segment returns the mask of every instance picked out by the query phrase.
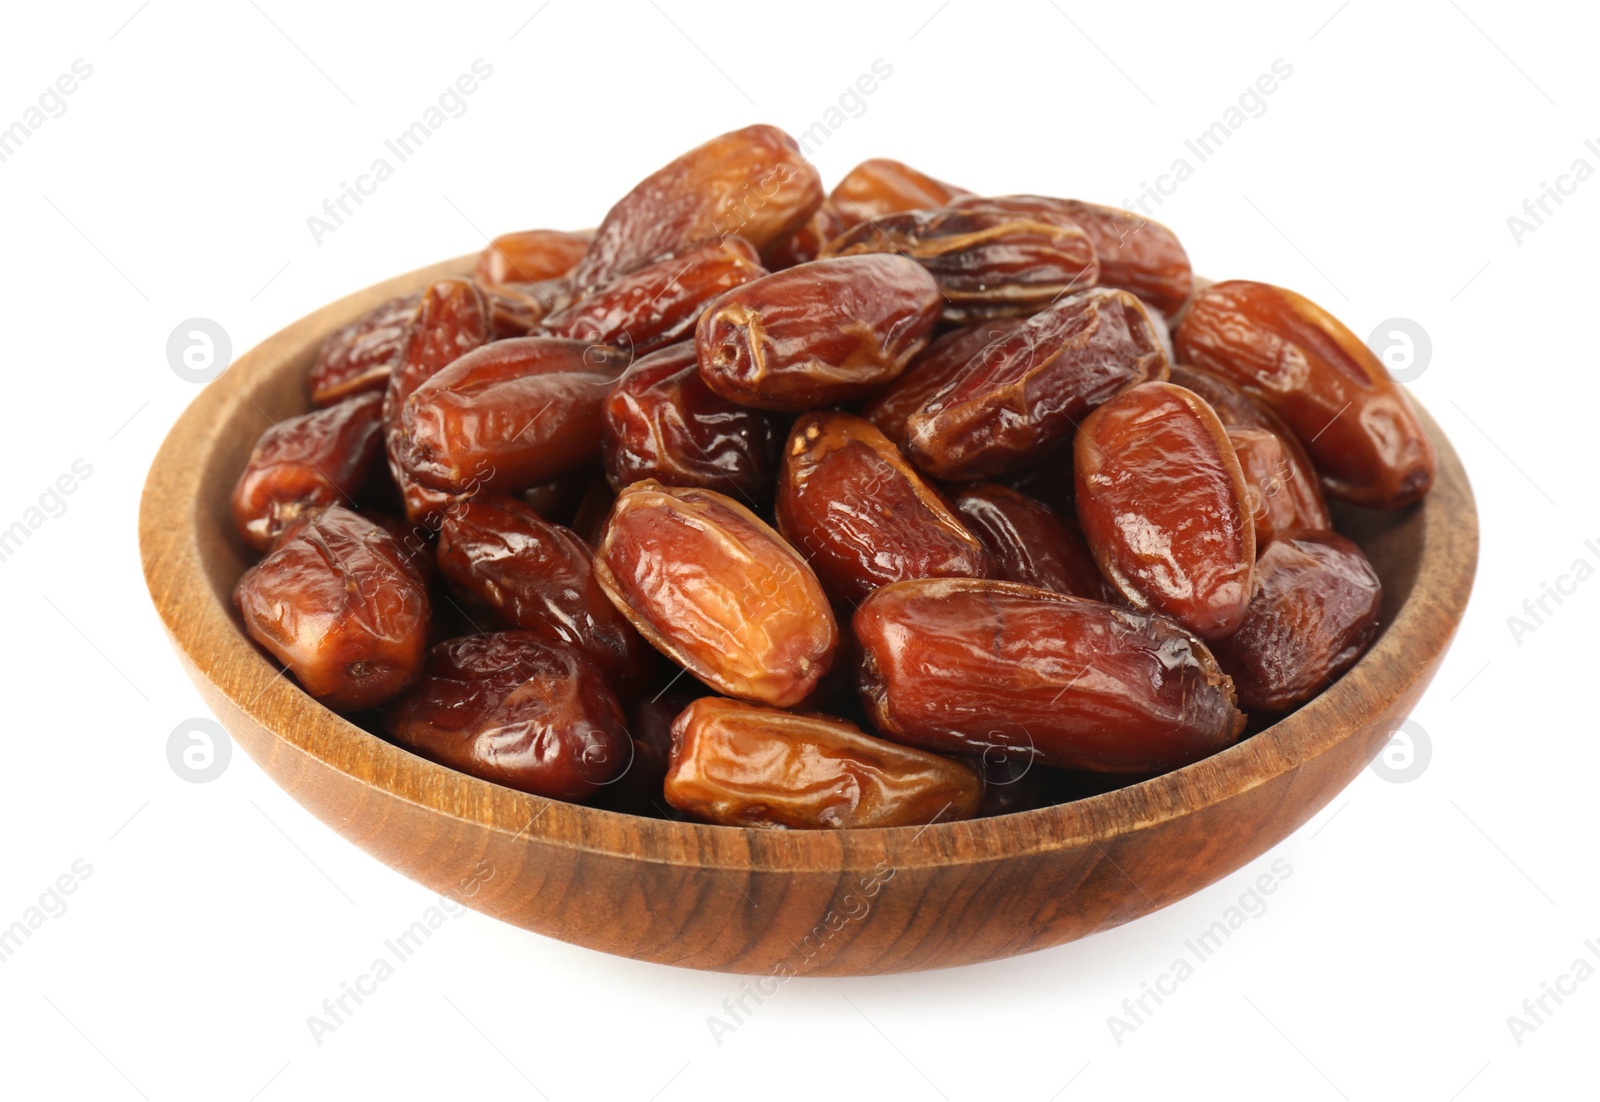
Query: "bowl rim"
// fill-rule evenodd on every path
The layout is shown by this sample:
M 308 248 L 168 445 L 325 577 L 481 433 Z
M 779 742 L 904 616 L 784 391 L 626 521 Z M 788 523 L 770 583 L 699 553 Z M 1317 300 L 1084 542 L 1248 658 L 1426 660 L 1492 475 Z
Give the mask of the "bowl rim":
M 174 644 L 195 674 L 207 680 L 242 713 L 284 744 L 363 785 L 476 828 L 623 859 L 731 871 L 826 872 L 884 865 L 898 869 L 991 862 L 1093 844 L 1179 818 L 1253 789 L 1321 756 L 1382 717 L 1388 704 L 1428 676 L 1443 657 L 1471 593 L 1478 550 L 1478 521 L 1471 488 L 1457 454 L 1426 410 L 1414 404 L 1440 455 L 1435 491 L 1416 506 L 1422 521 L 1417 575 L 1410 593 L 1373 647 L 1331 687 L 1290 715 L 1215 755 L 1131 786 L 1070 802 L 1002 816 L 920 826 L 823 831 L 777 831 L 650 819 L 533 796 L 431 762 L 362 729 L 309 697 L 250 641 L 207 577 L 201 539 L 203 522 L 232 525 L 230 516 L 201 516 L 201 486 L 220 446 L 210 427 L 229 424 L 235 411 L 333 332 L 388 298 L 424 287 L 437 279 L 471 274 L 475 253 L 420 268 L 353 293 L 302 317 L 252 348 L 206 386 L 174 423 L 152 463 L 140 504 L 140 549 L 147 587 Z M 1441 577 L 1427 570 L 1445 546 L 1457 547 L 1464 568 Z M 1441 508 L 1442 489 L 1459 498 L 1462 509 Z

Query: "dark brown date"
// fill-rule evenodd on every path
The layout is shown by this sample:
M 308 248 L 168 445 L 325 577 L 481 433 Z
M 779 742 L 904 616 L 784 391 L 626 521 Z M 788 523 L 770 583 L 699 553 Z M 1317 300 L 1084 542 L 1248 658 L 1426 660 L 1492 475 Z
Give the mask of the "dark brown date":
M 1023 470 L 1069 442 L 1078 423 L 1088 412 L 1125 388 L 1168 375 L 1168 360 L 1143 304 L 1125 291 L 1096 288 L 1068 298 L 1029 319 L 1013 333 L 987 346 L 959 377 L 907 421 L 908 451 L 918 466 L 941 479 L 978 480 Z
M 1350 540 L 1333 533 L 1288 532 L 1280 535 L 1258 561 L 1258 589 L 1238 630 L 1215 646 L 1217 659 L 1234 680 L 1243 707 L 1273 713 L 1288 711 L 1319 694 L 1358 659 L 1377 635 L 1382 596 L 1381 583 L 1364 554 Z
M 1243 472 L 1225 429 L 1211 407 L 1194 392 L 1167 382 L 1152 382 L 1131 388 L 1102 405 L 1083 422 L 1075 441 L 1076 502 L 1080 524 L 1102 573 L 1135 608 L 1164 612 L 1209 641 L 1226 636 L 1238 627 L 1254 588 L 1255 527 Z
M 1251 494 L 1257 535 L 1258 559 L 1277 532 L 1290 529 L 1331 530 L 1332 523 L 1315 470 L 1299 441 L 1280 417 L 1222 377 L 1189 365 L 1173 364 L 1170 380 L 1198 394 L 1209 403 L 1223 424 L 1239 458 Z
M 778 481 L 776 516 L 778 529 L 811 564 L 830 596 L 855 605 L 878 586 L 913 577 L 987 577 L 992 564 L 982 545 L 943 498 L 907 463 L 893 443 L 869 422 L 846 412 L 823 412 L 801 416 L 790 433 Z
M 848 722 L 821 715 L 804 715 L 708 696 L 692 703 L 673 724 L 673 753 L 664 793 L 672 805 L 704 821 L 731 826 L 801 829 L 827 829 L 910 826 L 972 818 L 982 798 L 983 782 L 970 767 L 954 761 L 867 735 Z
M 1105 772 L 1159 772 L 1193 762 L 1230 745 L 1242 730 L 1245 718 L 1236 711 L 1233 686 L 1202 641 L 1166 617 L 1161 617 L 1007 582 L 961 579 L 932 579 L 897 583 L 875 591 L 855 614 L 852 627 L 864 650 L 860 690 L 878 731 L 887 737 L 933 751 L 970 754 L 1031 753 L 1040 764 Z
M 1045 504 L 1009 488 L 988 482 L 962 487 L 953 497 L 954 507 L 972 533 L 982 542 L 993 564 L 992 577 L 1078 597 L 1110 601 L 1118 599 L 1101 574 L 1074 517 L 1059 516 Z
M 349 502 L 365 481 L 379 450 L 382 394 L 368 392 L 327 408 L 281 421 L 267 429 L 258 441 L 232 495 L 232 513 L 241 535 L 254 549 L 264 552 L 286 525 L 308 508 Z
M 233 594 L 249 635 L 287 667 L 307 693 L 337 711 L 356 711 L 378 706 L 402 692 L 420 669 L 429 625 L 429 604 L 423 583 L 399 543 L 385 528 L 339 505 L 302 515 L 286 528 L 268 555 L 240 577 Z
M 480 283 L 489 286 L 522 283 L 533 283 L 565 276 L 574 268 L 588 250 L 592 234 L 537 229 L 504 234 L 496 238 L 480 253 L 473 277 Z
M 600 458 L 601 407 L 609 387 L 628 364 L 628 354 L 608 346 L 546 337 L 530 337 L 495 342 L 461 357 L 418 388 L 404 403 L 402 459 L 406 473 L 418 484 L 449 494 L 521 489 L 572 472 Z
M 319 407 L 330 406 L 352 396 L 370 391 L 382 392 L 387 384 L 393 360 L 404 341 L 422 296 L 413 294 L 389 300 L 324 340 L 308 375 L 308 387 L 312 404 Z
M 705 691 L 698 688 L 668 687 L 653 695 L 648 691 L 633 703 L 629 715 L 629 729 L 632 736 L 632 756 L 623 772 L 596 794 L 590 804 L 608 810 L 660 819 L 680 818 L 664 797 L 664 781 L 670 765 L 672 746 L 671 725 L 679 714 Z M 678 685 L 693 685 L 680 679 Z
M 625 769 L 633 751 L 621 707 L 599 671 L 578 650 L 528 632 L 510 631 L 461 637 L 438 644 L 428 651 L 422 678 L 411 691 L 384 710 L 383 728 L 393 739 L 414 753 L 469 775 L 546 798 L 574 801 L 586 798 Z
M 694 341 L 686 341 L 634 361 L 605 399 L 603 451 L 607 472 L 613 486 L 619 489 L 639 480 L 655 479 L 667 485 L 704 487 L 755 503 L 771 498 L 783 438 L 781 422 L 776 415 L 731 402 L 712 391 L 701 378 Z
M 772 126 L 758 125 L 724 134 L 680 156 L 639 183 L 609 211 L 573 274 L 579 290 L 589 291 L 650 262 L 713 239 L 738 234 L 759 251 L 796 230 L 810 218 L 824 198 L 819 175 L 790 136 Z
M 886 158 L 873 158 L 859 164 L 843 177 L 829 194 L 828 203 L 839 212 L 842 223 L 839 232 L 869 220 L 903 212 L 945 207 L 958 197 L 968 195 L 965 190 L 935 179 L 901 162 Z
M 608 596 L 648 641 L 700 680 L 728 695 L 785 708 L 804 700 L 831 667 L 838 638 L 837 625 L 817 577 L 801 556 L 753 513 L 726 496 L 699 488 L 671 488 L 648 480 L 628 486 L 616 500 L 596 554 L 595 574 Z
M 1024 323 L 1025 318 L 1013 317 L 982 321 L 948 332 L 934 340 L 906 369 L 896 380 L 862 407 L 861 414 L 873 423 L 898 446 L 904 448 L 909 440 L 905 422 L 914 414 L 927 407 L 935 397 L 965 373 L 967 369 L 990 345 L 1013 332 Z
M 950 207 L 1009 210 L 1018 213 L 1045 214 L 1072 220 L 1089 236 L 1099 260 L 1099 285 L 1130 291 L 1163 315 L 1172 318 L 1187 300 L 1193 288 L 1192 268 L 1185 250 L 1171 229 L 1130 211 L 1080 201 L 1027 195 L 993 197 L 965 196 L 951 201 Z
M 822 258 L 885 253 L 905 256 L 921 264 L 933 276 L 944 298 L 944 320 L 960 324 L 990 317 L 1036 312 L 1068 293 L 1095 285 L 1100 274 L 1093 244 L 1081 228 L 1068 219 L 1042 214 L 1026 214 L 987 208 L 908 211 L 863 222 L 826 243 L 819 254 Z
M 1343 324 L 1305 297 L 1269 284 L 1238 280 L 1214 284 L 1196 295 L 1174 337 L 1178 358 L 1223 376 L 1281 416 L 1308 451 L 1330 496 L 1370 507 L 1398 508 L 1418 500 L 1431 488 L 1437 465 L 1436 453 L 1403 391 L 1395 385 L 1375 355 Z
M 594 578 L 592 551 L 573 531 L 547 522 L 521 501 L 504 495 L 488 495 L 454 505 L 446 515 L 439 532 L 436 561 L 446 578 L 492 611 L 504 626 L 525 629 L 574 647 L 592 660 L 623 698 L 635 696 L 653 671 L 655 654 L 611 602 Z
M 543 320 L 542 331 L 546 335 L 614 345 L 640 355 L 690 337 L 704 306 L 720 294 L 767 274 L 753 248 L 740 237 L 731 236 L 642 267 L 618 278 Z
M 701 372 L 708 386 L 722 397 L 745 405 L 778 410 L 800 410 L 858 399 L 897 377 L 927 342 L 940 316 L 939 287 L 920 266 L 902 257 L 873 255 L 816 261 L 774 273 L 728 292 L 709 306 L 699 320 L 695 336 Z

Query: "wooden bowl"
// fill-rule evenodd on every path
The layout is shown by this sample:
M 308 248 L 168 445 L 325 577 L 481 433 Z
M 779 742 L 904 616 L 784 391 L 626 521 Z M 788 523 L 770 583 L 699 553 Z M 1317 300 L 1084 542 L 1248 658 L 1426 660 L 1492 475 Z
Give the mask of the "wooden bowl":
M 230 491 L 259 433 L 272 421 L 306 410 L 305 373 L 323 337 L 389 297 L 471 270 L 468 256 L 407 274 L 336 302 L 286 328 L 246 354 L 198 396 L 168 435 L 150 471 L 141 506 L 140 539 L 147 584 L 187 669 L 225 728 L 277 783 L 325 822 L 396 870 L 485 913 L 548 936 L 635 959 L 741 973 L 844 975 L 907 971 L 979 962 L 1057 945 L 1129 921 L 1182 898 L 1250 862 L 1310 819 L 1382 749 L 1435 674 L 1467 603 L 1478 555 L 1476 507 L 1459 459 L 1432 419 L 1421 414 L 1441 457 L 1437 484 L 1422 504 L 1398 513 L 1339 510 L 1339 527 L 1366 549 L 1385 585 L 1382 636 L 1356 666 L 1322 695 L 1282 721 L 1218 755 L 1152 780 L 1068 804 L 997 818 L 924 827 L 841 831 L 767 831 L 648 820 L 529 796 L 431 763 L 366 732 L 310 699 L 246 638 L 229 594 L 252 557 L 235 534 L 228 507 Z

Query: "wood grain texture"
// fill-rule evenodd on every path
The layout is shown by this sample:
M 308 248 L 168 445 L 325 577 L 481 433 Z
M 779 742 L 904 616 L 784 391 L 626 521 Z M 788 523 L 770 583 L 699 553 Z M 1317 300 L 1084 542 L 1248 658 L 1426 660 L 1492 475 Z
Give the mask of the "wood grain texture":
M 1439 666 L 1468 600 L 1477 558 L 1477 517 L 1461 462 L 1430 417 L 1422 417 L 1441 455 L 1437 484 L 1422 504 L 1395 514 L 1338 509 L 1339 528 L 1366 549 L 1385 585 L 1384 631 L 1372 650 L 1328 691 L 1293 715 L 1219 755 L 1156 779 L 1074 803 L 999 818 L 926 827 L 827 832 L 774 832 L 646 820 L 525 795 L 429 763 L 364 731 L 312 701 L 246 638 L 229 599 L 234 581 L 252 559 L 229 521 L 228 494 L 257 436 L 271 421 L 306 410 L 305 373 L 323 336 L 386 299 L 472 267 L 468 256 L 407 274 L 332 304 L 266 340 L 205 389 L 174 426 L 151 468 L 140 512 L 140 539 L 147 584 L 186 669 L 231 735 L 279 785 L 335 829 L 401 873 L 502 920 L 591 948 L 649 961 L 742 973 L 869 974 L 958 965 L 1038 950 L 1124 923 L 1188 895 L 1253 860 L 1307 821 L 1367 766 L 1409 712 Z

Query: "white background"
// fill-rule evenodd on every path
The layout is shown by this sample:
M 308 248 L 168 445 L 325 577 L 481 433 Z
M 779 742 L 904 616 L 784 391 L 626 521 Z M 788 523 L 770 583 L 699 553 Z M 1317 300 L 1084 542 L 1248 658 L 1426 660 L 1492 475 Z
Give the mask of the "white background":
M 0 926 L 11 923 L 80 858 L 93 872 L 0 970 L 0 1093 L 13 1097 L 268 1099 L 357 1097 L 1061 1099 L 1143 1097 L 1479 1099 L 1592 1096 L 1600 979 L 1586 982 L 1518 1045 L 1506 1021 L 1600 938 L 1594 870 L 1596 738 L 1593 632 L 1600 581 L 1588 580 L 1519 641 L 1506 620 L 1581 557 L 1600 566 L 1594 471 L 1596 256 L 1600 179 L 1590 180 L 1519 244 L 1505 220 L 1581 155 L 1600 170 L 1596 16 L 1560 3 L 1091 4 L 1076 2 L 740 5 L 543 3 L 338 5 L 290 0 L 9 5 L 0 49 L 0 127 L 21 115 L 79 57 L 94 73 L 0 170 L 0 302 L 5 460 L 0 527 L 11 524 L 79 457 L 94 473 L 0 570 L 7 693 Z M 637 178 L 709 136 L 759 120 L 802 131 L 880 57 L 894 72 L 814 153 L 829 185 L 863 157 L 891 155 L 976 191 L 1034 190 L 1120 204 L 1183 155 L 1195 172 L 1160 209 L 1206 275 L 1276 281 L 1315 297 L 1365 337 L 1383 318 L 1411 317 L 1431 333 L 1433 360 L 1413 387 L 1462 453 L 1478 496 L 1484 536 L 1476 596 L 1451 655 L 1413 717 L 1431 737 L 1432 762 L 1417 780 L 1392 784 L 1370 772 L 1258 865 L 1134 925 L 1037 955 L 952 971 L 859 980 L 794 980 L 719 1045 L 706 1026 L 741 980 L 604 957 L 469 914 L 449 924 L 319 1047 L 305 1023 L 434 900 L 312 819 L 240 754 L 214 783 L 186 783 L 166 763 L 173 726 L 204 712 L 146 599 L 135 543 L 137 496 L 154 449 L 196 390 L 168 369 L 166 338 L 184 318 L 215 318 L 240 352 L 319 305 L 398 272 L 482 246 L 485 232 L 592 225 Z M 467 106 L 336 232 L 316 245 L 305 221 L 480 57 L 495 70 Z M 1294 870 L 1257 916 L 1120 1045 L 1106 1025 L 1277 858 Z M 1184 148 L 1281 57 L 1294 73 L 1206 164 Z

